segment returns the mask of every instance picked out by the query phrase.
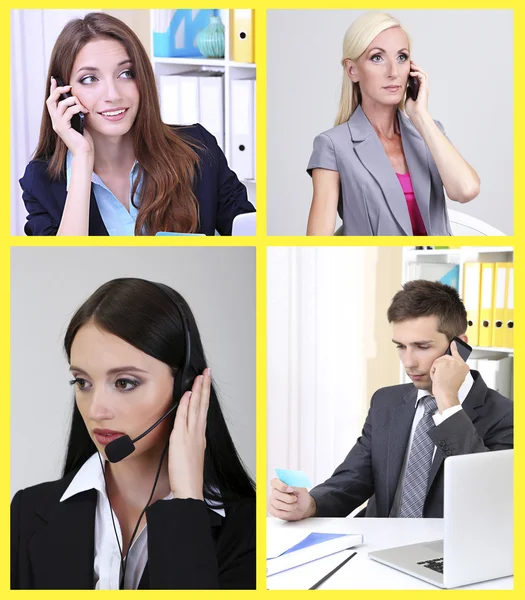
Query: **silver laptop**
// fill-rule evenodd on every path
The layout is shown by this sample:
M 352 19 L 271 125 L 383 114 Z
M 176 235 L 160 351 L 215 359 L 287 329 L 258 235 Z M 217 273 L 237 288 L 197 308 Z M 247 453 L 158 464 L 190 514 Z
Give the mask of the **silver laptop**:
M 443 588 L 451 588 L 511 575 L 513 570 L 513 450 L 502 450 L 447 457 L 445 461 L 444 502 L 444 539 L 383 550 L 369 553 L 370 558 Z
M 252 236 L 256 235 L 256 212 L 237 215 L 234 219 L 232 225 L 232 236 Z

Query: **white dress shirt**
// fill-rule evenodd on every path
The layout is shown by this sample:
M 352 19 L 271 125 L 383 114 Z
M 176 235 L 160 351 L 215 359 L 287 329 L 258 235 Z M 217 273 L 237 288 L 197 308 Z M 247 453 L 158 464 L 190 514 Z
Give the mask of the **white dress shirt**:
M 406 452 L 404 458 L 392 507 L 390 514 L 391 517 L 397 517 L 399 512 L 405 475 L 409 455 L 417 425 L 424 414 L 424 403 L 419 401 L 423 398 L 429 395 L 428 391 L 419 389 L 417 393 L 416 408 Z M 460 404 L 446 409 L 440 414 L 438 410 L 432 415 L 435 425 L 438 426 L 451 416 L 462 409 L 462 404 L 470 391 L 474 383 L 474 379 L 469 371 L 458 391 L 458 399 Z M 434 445 L 433 456 L 433 460 L 437 449 Z
M 97 502 L 95 518 L 94 547 L 94 589 L 119 589 L 121 565 L 121 558 L 119 546 L 122 547 L 122 535 L 119 521 L 113 511 L 113 517 L 115 525 L 114 529 L 109 501 L 107 495 L 104 477 L 101 467 L 98 453 L 94 453 L 83 465 L 73 479 L 61 498 L 60 503 L 79 493 L 92 489 L 97 490 Z M 124 589 L 137 589 L 148 559 L 147 542 L 147 524 L 137 534 L 128 553 L 127 564 L 124 583 Z M 208 507 L 224 517 L 224 509 L 213 508 L 208 501 Z M 172 492 L 164 500 L 173 499 Z M 118 544 L 115 534 L 115 528 L 118 536 Z M 105 469 L 105 459 L 101 457 Z

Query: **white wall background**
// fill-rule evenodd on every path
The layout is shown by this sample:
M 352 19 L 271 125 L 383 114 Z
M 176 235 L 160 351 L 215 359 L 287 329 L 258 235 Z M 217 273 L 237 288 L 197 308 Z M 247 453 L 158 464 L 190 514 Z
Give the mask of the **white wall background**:
M 47 248 L 13 247 L 11 254 L 11 495 L 19 489 L 61 476 L 73 399 L 67 362 L 63 349 L 63 337 L 70 319 L 76 310 L 100 285 L 113 278 L 131 276 L 166 283 L 182 294 L 194 313 L 230 431 L 240 455 L 251 474 L 255 476 L 255 248 L 163 248 L 129 247 L 117 248 L 75 247 Z
M 268 396 L 267 415 L 267 455 L 268 483 L 275 475 L 275 468 L 301 469 L 305 471 L 314 485 L 328 477 L 353 445 L 362 425 L 359 421 L 360 406 L 365 400 L 365 382 L 361 376 L 365 364 L 363 319 L 353 317 L 364 314 L 364 295 L 353 293 L 364 277 L 363 248 L 299 248 L 269 247 L 268 251 L 267 272 L 267 392 Z
M 396 10 L 388 11 L 402 22 L 412 39 L 412 57 L 429 75 L 429 110 L 433 118 L 441 121 L 450 140 L 481 177 L 481 193 L 473 202 L 464 205 L 448 201 L 449 208 L 462 211 L 487 223 L 509 235 L 513 235 L 513 71 L 514 50 L 512 10 Z M 312 196 L 312 185 L 306 169 L 315 136 L 333 126 L 340 96 L 342 45 L 344 34 L 352 22 L 365 10 L 269 10 L 267 15 L 267 230 L 269 235 L 304 235 Z
M 399 382 L 399 362 L 395 348 L 391 341 L 391 327 L 386 320 L 386 310 L 393 296 L 400 289 L 402 268 L 401 248 L 353 247 L 268 247 L 267 259 L 267 493 L 276 468 L 304 470 L 314 486 L 328 478 L 348 453 L 361 433 L 373 391 Z

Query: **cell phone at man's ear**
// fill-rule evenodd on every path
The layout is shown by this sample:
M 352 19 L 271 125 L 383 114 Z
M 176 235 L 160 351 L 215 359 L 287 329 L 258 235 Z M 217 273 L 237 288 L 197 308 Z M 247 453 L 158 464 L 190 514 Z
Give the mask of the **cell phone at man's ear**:
M 466 362 L 470 355 L 472 351 L 472 347 L 458 337 L 454 337 L 452 341 L 456 342 L 456 346 L 459 354 L 464 361 Z M 445 354 L 452 355 L 450 344 Z
M 415 101 L 418 95 L 420 83 L 418 78 L 413 76 L 409 76 L 407 83 L 407 98 L 409 97 Z
M 83 112 L 79 112 L 74 115 L 71 119 L 71 127 L 83 136 L 84 128 L 85 116 Z M 59 96 L 59 101 L 61 101 L 72 96 L 72 92 L 67 92 Z M 66 85 L 60 78 L 55 77 L 56 82 L 58 87 L 62 87 Z

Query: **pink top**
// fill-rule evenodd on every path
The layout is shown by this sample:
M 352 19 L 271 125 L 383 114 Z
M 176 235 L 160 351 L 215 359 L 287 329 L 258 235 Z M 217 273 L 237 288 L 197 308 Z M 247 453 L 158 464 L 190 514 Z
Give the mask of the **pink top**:
M 413 235 L 418 236 L 426 236 L 428 235 L 414 194 L 411 180 L 410 173 L 403 174 L 397 173 L 396 174 L 403 190 L 406 200 L 413 232 Z

